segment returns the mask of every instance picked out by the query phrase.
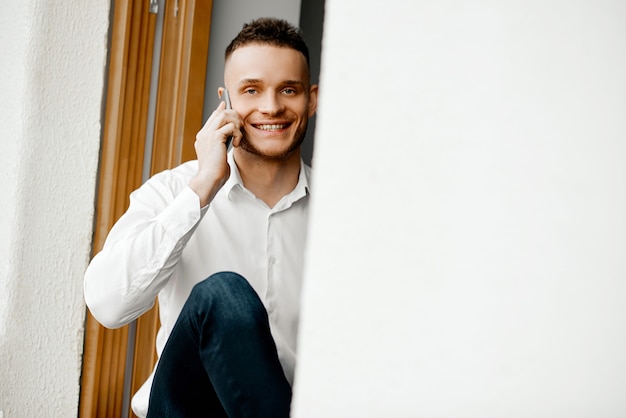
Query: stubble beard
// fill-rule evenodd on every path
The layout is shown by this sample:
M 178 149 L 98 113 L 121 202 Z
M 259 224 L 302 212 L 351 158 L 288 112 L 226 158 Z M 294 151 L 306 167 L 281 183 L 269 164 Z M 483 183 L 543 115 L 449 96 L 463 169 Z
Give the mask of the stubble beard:
M 260 150 L 248 141 L 246 134 L 244 130 L 239 146 L 240 147 L 247 152 L 259 158 L 267 161 L 278 162 L 288 160 L 295 152 L 299 150 L 303 142 L 304 142 L 308 125 L 308 120 L 295 132 L 295 141 L 292 142 L 288 149 L 278 154 L 268 154 Z

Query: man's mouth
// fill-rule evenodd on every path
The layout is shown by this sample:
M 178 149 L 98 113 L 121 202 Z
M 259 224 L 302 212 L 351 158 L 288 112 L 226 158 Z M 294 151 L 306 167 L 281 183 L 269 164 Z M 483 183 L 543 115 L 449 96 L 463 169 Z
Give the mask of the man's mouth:
M 279 131 L 284 129 L 289 125 L 285 123 L 282 124 L 259 124 L 253 125 L 255 128 L 266 131 L 272 132 Z

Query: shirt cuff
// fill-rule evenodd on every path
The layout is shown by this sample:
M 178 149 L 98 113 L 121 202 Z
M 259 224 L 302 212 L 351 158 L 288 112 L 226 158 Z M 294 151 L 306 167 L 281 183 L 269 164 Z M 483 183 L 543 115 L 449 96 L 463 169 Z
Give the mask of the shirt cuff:
M 173 235 L 170 237 L 177 240 L 182 236 L 188 233 L 202 218 L 208 209 L 208 205 L 204 208 L 200 208 L 200 200 L 198 196 L 192 189 L 187 186 L 180 193 L 157 217 L 157 221 L 164 226 L 167 233 Z

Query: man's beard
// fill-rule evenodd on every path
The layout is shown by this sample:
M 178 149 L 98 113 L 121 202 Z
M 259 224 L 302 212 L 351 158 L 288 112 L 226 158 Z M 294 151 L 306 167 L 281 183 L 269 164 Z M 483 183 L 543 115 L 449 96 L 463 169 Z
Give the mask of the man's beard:
M 242 149 L 251 154 L 266 160 L 277 161 L 282 161 L 286 160 L 294 154 L 300 147 L 304 141 L 308 125 L 308 120 L 306 120 L 303 126 L 298 129 L 295 134 L 295 141 L 291 143 L 288 149 L 279 154 L 272 155 L 264 153 L 247 140 L 247 136 L 245 131 L 242 132 L 243 135 L 239 145 Z

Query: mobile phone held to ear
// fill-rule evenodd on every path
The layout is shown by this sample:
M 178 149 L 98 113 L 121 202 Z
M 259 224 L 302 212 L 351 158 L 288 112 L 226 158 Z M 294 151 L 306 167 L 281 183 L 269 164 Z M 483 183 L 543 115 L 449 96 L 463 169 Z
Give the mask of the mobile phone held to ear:
M 222 96 L 222 98 L 225 102 L 226 106 L 226 109 L 232 109 L 229 93 L 228 89 L 226 88 L 224 88 Z
M 232 109 L 232 107 L 230 99 L 229 92 L 227 88 L 224 88 L 223 92 L 222 97 L 225 102 L 226 105 L 226 109 Z M 230 146 L 232 142 L 233 137 L 232 135 L 228 137 L 226 141 L 226 144 L 227 152 L 230 148 Z

